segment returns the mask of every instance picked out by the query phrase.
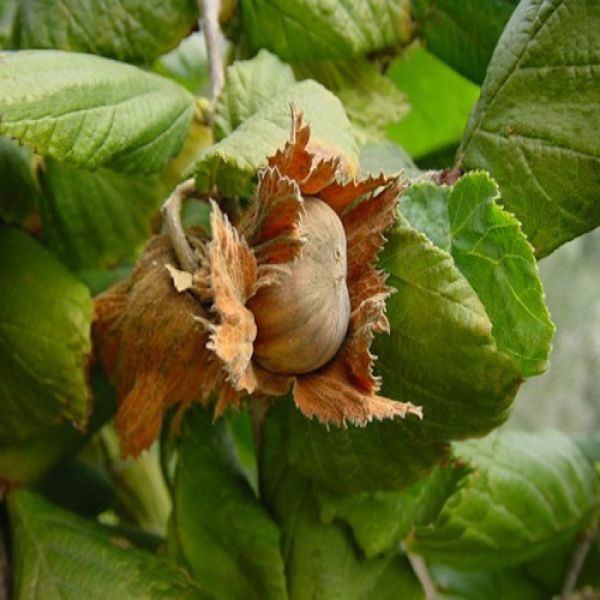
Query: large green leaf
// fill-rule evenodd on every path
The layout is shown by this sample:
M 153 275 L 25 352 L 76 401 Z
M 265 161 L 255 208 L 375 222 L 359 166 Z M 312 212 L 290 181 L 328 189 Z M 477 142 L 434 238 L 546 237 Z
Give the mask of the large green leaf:
M 282 549 L 285 562 L 288 594 L 294 600 L 367 600 L 381 597 L 374 594 L 381 577 L 390 577 L 390 573 L 384 574 L 390 562 L 388 556 L 367 560 L 355 545 L 346 527 L 336 521 L 328 525 L 321 522 L 313 484 L 299 475 L 286 461 L 285 444 L 285 429 L 283 421 L 275 415 L 269 414 L 264 424 L 263 441 L 259 458 L 262 498 L 277 520 L 282 530 Z M 407 590 L 395 589 L 396 597 L 404 597 L 403 592 L 416 589 L 409 575 L 404 581 Z
M 208 598 L 213 596 L 201 593 L 184 572 L 152 554 L 130 547 L 126 541 L 113 535 L 98 525 L 54 506 L 33 493 L 23 489 L 13 491 L 9 496 L 9 508 L 13 543 L 13 560 L 14 592 L 16 600 L 57 598 L 79 600 L 83 598 L 97 599 L 106 598 L 122 599 L 131 598 L 164 599 L 195 598 Z
M 499 184 L 504 204 L 521 222 L 538 256 L 544 256 L 565 242 L 600 225 L 600 204 L 597 197 L 600 184 L 600 148 L 596 126 L 600 121 L 600 75 L 600 4 L 595 0 L 525 0 L 515 11 L 495 51 L 483 85 L 481 98 L 471 118 L 460 152 L 460 163 L 467 168 L 481 168 L 489 171 Z
M 291 0 L 273 0 L 269 1 L 241 0 L 240 5 L 243 28 L 249 43 L 255 49 L 266 48 L 288 61 L 312 59 L 344 59 L 387 48 L 393 48 L 408 40 L 411 34 L 410 3 L 406 0 L 326 0 Z
M 36 241 L 20 231 L 9 229 L 0 231 L 0 332 L 0 404 L 2 415 L 0 422 L 0 444 L 5 445 L 25 440 L 40 429 L 67 419 L 80 427 L 85 424 L 88 411 L 88 390 L 86 382 L 85 369 L 91 349 L 89 333 L 92 311 L 92 302 L 88 291 L 49 253 Z
M 410 550 L 448 565 L 473 569 L 514 565 L 540 555 L 570 538 L 573 534 L 586 525 L 599 500 L 598 480 L 593 467 L 569 438 L 557 432 L 530 434 L 515 432 L 494 433 L 483 440 L 464 442 L 455 445 L 456 455 L 474 469 L 456 493 L 449 498 L 433 526 L 417 528 L 409 544 Z
M 357 152 L 350 124 L 339 100 L 330 92 L 314 81 L 304 81 L 294 85 L 275 98 L 272 102 L 251 116 L 229 135 L 216 144 L 204 150 L 189 172 L 196 173 L 196 182 L 199 190 L 210 190 L 215 184 L 224 195 L 249 194 L 253 178 L 260 167 L 266 166 L 267 158 L 284 145 L 290 138 L 291 123 L 290 102 L 303 113 L 305 122 L 310 123 L 313 134 L 312 141 L 334 154 L 342 155 L 347 163 L 358 170 Z
M 147 63 L 174 47 L 192 28 L 198 14 L 197 3 L 193 0 L 98 0 L 91 2 L 87 0 L 22 0 L 19 5 L 18 19 L 16 27 L 16 46 L 22 48 L 58 49 L 93 54 L 97 54 L 124 61 Z
M 116 408 L 115 395 L 107 380 L 100 372 L 93 370 L 90 376 L 90 386 L 93 396 L 92 411 L 89 417 L 85 432 L 75 429 L 70 422 L 50 423 L 36 421 L 36 427 L 30 427 L 28 423 L 23 427 L 23 421 L 14 425 L 26 429 L 28 437 L 24 439 L 8 440 L 0 439 L 0 480 L 16 483 L 27 483 L 36 482 L 65 456 L 76 451 L 109 419 L 114 415 Z
M 311 78 L 321 83 L 339 97 L 343 104 L 354 129 L 357 140 L 364 143 L 370 140 L 385 138 L 385 128 L 388 124 L 398 121 L 408 112 L 409 108 L 405 97 L 389 78 L 385 77 L 376 66 L 365 58 L 354 60 L 332 61 L 314 61 L 296 64 L 293 69 L 299 79 Z
M 0 218 L 6 222 L 21 223 L 35 208 L 39 192 L 32 171 L 34 156 L 30 149 L 19 146 L 16 142 L 0 136 Z
M 388 134 L 391 140 L 401 145 L 416 159 L 421 159 L 427 155 L 458 144 L 462 137 L 470 112 L 478 97 L 478 87 L 465 79 L 424 49 L 416 46 L 397 58 L 390 66 L 386 74 L 407 97 L 411 107 L 410 112 L 399 122 L 388 126 Z
M 532 248 L 521 231 L 518 221 L 495 203 L 500 199 L 496 183 L 485 173 L 479 172 L 465 175 L 453 187 L 437 186 L 432 183 L 422 183 L 412 186 L 404 196 L 401 206 L 403 214 L 413 226 L 422 231 L 439 247 L 451 254 L 457 267 L 469 282 L 483 303 L 493 325 L 492 332 L 499 349 L 512 357 L 519 365 L 524 376 L 539 374 L 546 369 L 554 329 L 544 302 L 544 294 Z
M 414 0 L 414 15 L 417 22 L 418 32 L 425 41 L 429 50 L 460 73 L 477 83 L 481 83 L 485 76 L 487 67 L 497 42 L 512 12 L 519 0 Z
M 31 51 L 0 53 L 0 132 L 34 147 L 38 152 L 91 169 L 103 166 L 130 172 L 151 172 L 160 170 L 181 148 L 194 111 L 194 98 L 186 90 L 169 80 L 126 64 L 95 56 L 57 51 Z
M 132 175 L 113 172 L 105 169 L 92 172 L 50 159 L 46 161 L 46 168 L 42 175 L 42 187 L 45 192 L 41 199 L 41 213 L 44 236 L 50 248 L 66 265 L 75 270 L 89 269 L 113 266 L 122 260 L 131 257 L 150 235 L 150 219 L 159 207 L 166 194 L 157 176 Z
M 447 499 L 456 489 L 458 484 L 468 471 L 457 464 L 435 468 L 430 476 L 399 492 L 364 492 L 357 494 L 339 494 L 323 488 L 317 490 L 321 521 L 328 524 L 336 520 L 344 521 L 351 527 L 355 540 L 367 557 L 371 558 L 394 549 L 405 536 L 417 525 L 429 523 L 435 519 Z
M 272 102 L 274 98 L 284 93 L 297 82 L 290 66 L 283 63 L 274 55 L 263 49 L 253 59 L 244 61 L 236 61 L 227 68 L 225 84 L 215 106 L 214 123 L 216 138 L 220 140 L 230 134 L 246 120 Z
M 279 546 L 280 532 L 261 506 L 235 462 L 231 440 L 227 434 L 224 423 L 213 424 L 209 413 L 197 408 L 188 413 L 183 430 L 173 494 L 174 505 L 170 541 L 174 551 L 181 557 L 194 576 L 210 590 L 212 598 L 227 600 L 231 598 L 273 599 L 286 598 L 284 568 Z
M 344 493 L 354 493 L 379 490 L 401 490 L 427 475 L 432 466 L 446 454 L 446 447 L 441 440 L 424 440 L 420 438 L 418 425 L 414 432 L 407 423 L 401 420 L 371 423 L 364 428 L 350 426 L 346 429 L 334 427 L 328 429 L 314 420 L 308 420 L 292 403 L 282 399 L 273 411 L 273 417 L 281 420 L 286 431 L 285 440 L 288 461 L 299 473 L 315 482 L 321 487 Z
M 439 593 L 435 596 L 436 600 L 481 600 L 487 598 L 494 598 L 494 600 L 548 600 L 552 595 L 546 590 L 537 585 L 522 571 L 515 569 L 483 571 L 460 571 L 441 564 L 427 565 L 434 584 Z
M 372 423 L 364 428 L 328 429 L 314 421 L 309 421 L 291 407 L 288 412 L 287 450 L 291 464 L 305 476 L 337 491 L 350 492 L 403 489 L 423 476 L 444 454 L 444 442 L 485 434 L 499 425 L 507 418 L 512 400 L 523 378 L 518 365 L 509 355 L 500 351 L 492 334 L 492 324 L 480 300 L 449 254 L 437 247 L 424 235 L 401 219 L 388 235 L 388 242 L 378 262 L 389 275 L 387 283 L 397 290 L 388 300 L 387 311 L 392 333 L 376 336 L 373 352 L 378 356 L 376 368 L 383 379 L 382 392 L 385 396 L 423 406 L 424 420 L 411 419 Z

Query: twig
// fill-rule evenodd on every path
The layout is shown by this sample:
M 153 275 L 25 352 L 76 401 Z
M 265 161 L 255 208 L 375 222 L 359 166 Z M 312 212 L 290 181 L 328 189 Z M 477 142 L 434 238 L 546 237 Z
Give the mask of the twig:
M 198 268 L 199 263 L 198 258 L 191 247 L 185 235 L 181 221 L 181 210 L 183 201 L 197 195 L 194 178 L 190 178 L 177 186 L 163 205 L 161 211 L 166 227 L 170 239 L 182 269 L 192 273 Z
M 414 554 L 408 553 L 407 556 L 412 568 L 422 587 L 426 600 L 434 600 L 437 594 L 437 589 L 430 575 L 426 564 L 423 558 Z
M 219 16 L 221 0 L 198 0 L 199 7 L 201 15 L 200 20 L 200 27 L 204 34 L 210 72 L 211 82 L 211 97 L 213 104 L 224 86 L 224 73 L 219 24 Z
M 592 526 L 583 533 L 579 540 L 572 557 L 570 565 L 565 577 L 561 593 L 561 599 L 566 600 L 575 589 L 582 568 L 593 541 L 597 538 L 600 533 L 600 512 L 598 512 Z

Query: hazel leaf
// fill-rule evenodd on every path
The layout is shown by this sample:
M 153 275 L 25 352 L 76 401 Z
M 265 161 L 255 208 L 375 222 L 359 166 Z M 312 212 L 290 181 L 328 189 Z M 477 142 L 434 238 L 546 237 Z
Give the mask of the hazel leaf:
M 56 49 L 100 55 L 126 62 L 146 63 L 173 48 L 192 28 L 198 16 L 197 3 L 192 0 L 153 0 L 149 1 L 129 0 L 101 0 L 91 3 L 85 0 L 29 0 L 21 4 L 18 15 L 18 48 Z
M 92 314 L 92 303 L 88 290 L 79 282 L 48 252 L 35 240 L 19 230 L 5 229 L 0 232 L 0 296 L 0 375 L 3 385 L 0 389 L 0 404 L 3 416 L 0 422 L 0 445 L 5 446 L 22 442 L 49 426 L 71 420 L 79 429 L 85 426 L 89 409 L 89 392 L 86 379 L 86 367 L 91 350 L 89 331 Z
M 459 153 L 459 164 L 468 169 L 483 169 L 489 171 L 499 185 L 503 203 L 519 220 L 538 257 L 543 257 L 562 244 L 600 225 L 600 211 L 598 207 L 598 189 L 600 185 L 600 148 L 595 124 L 600 123 L 600 78 L 597 73 L 600 62 L 600 4 L 592 0 L 525 0 L 518 5 L 498 43 L 481 90 L 481 97 L 470 119 Z M 565 37 L 565 30 L 573 33 Z
M 260 168 L 267 165 L 267 157 L 271 156 L 288 141 L 290 133 L 290 102 L 303 114 L 305 121 L 310 124 L 313 136 L 313 150 L 325 157 L 341 156 L 349 175 L 358 172 L 357 151 L 349 122 L 340 101 L 322 86 L 312 81 L 305 81 L 292 86 L 250 117 L 229 135 L 216 144 L 203 151 L 189 172 L 196 174 L 196 183 L 200 190 L 210 190 L 215 184 L 224 195 L 250 195 L 253 179 Z
M 152 554 L 132 547 L 127 541 L 97 524 L 55 506 L 27 489 L 16 489 L 9 494 L 8 505 L 13 543 L 13 560 L 14 592 L 16 597 L 34 600 L 57 597 L 74 600 L 86 597 L 141 598 L 166 599 L 170 598 L 193 599 L 207 599 L 213 596 L 198 588 L 183 570 Z
M 121 171 L 151 173 L 161 169 L 176 155 L 182 146 L 194 112 L 194 97 L 183 88 L 169 80 L 129 65 L 96 56 L 51 50 L 42 51 L 30 50 L 0 53 L 0 114 L 0 133 L 33 147 L 37 152 L 90 169 L 103 166 Z
M 344 59 L 384 49 L 392 49 L 410 38 L 411 28 L 410 3 L 406 0 L 373 0 L 366 2 L 351 0 L 322 1 L 318 0 L 303 1 L 275 0 L 268 2 L 255 2 L 251 0 L 241 0 L 240 7 L 242 25 L 250 46 L 256 49 L 267 48 L 285 60 Z

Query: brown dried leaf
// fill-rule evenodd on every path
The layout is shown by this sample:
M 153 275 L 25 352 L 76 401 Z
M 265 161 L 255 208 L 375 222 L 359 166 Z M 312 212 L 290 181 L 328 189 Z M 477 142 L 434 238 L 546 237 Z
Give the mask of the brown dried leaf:
M 319 197 L 327 203 L 340 215 L 354 202 L 362 196 L 368 193 L 372 193 L 378 188 L 389 182 L 385 175 L 381 174 L 375 177 L 370 176 L 366 179 L 359 181 L 353 180 L 343 183 L 335 182 L 328 186 L 319 193 Z
M 213 307 L 219 318 L 219 324 L 210 326 L 212 331 L 208 346 L 221 360 L 228 375 L 228 381 L 235 390 L 251 393 L 255 390 L 257 384 L 252 365 L 253 344 L 257 331 L 253 315 L 245 306 L 247 300 L 254 294 L 257 281 L 257 264 L 253 253 L 246 242 L 233 227 L 226 216 L 222 213 L 217 204 L 213 202 L 211 217 L 212 239 L 208 247 L 208 255 L 210 266 L 210 278 L 214 300 Z
M 277 168 L 282 175 L 297 182 L 302 195 L 316 195 L 325 187 L 332 183 L 337 175 L 347 175 L 354 172 L 354 168 L 344 162 L 343 157 L 335 155 L 335 149 L 321 144 L 312 137 L 309 125 L 302 125 L 302 113 L 296 110 L 292 104 L 292 130 L 291 137 L 282 150 L 278 150 L 268 161 L 270 167 Z
M 369 350 L 375 333 L 389 331 L 389 324 L 385 315 L 385 301 L 388 293 L 373 296 L 363 302 L 352 312 L 348 334 L 339 353 L 347 369 L 349 377 L 355 386 L 362 391 L 370 394 L 379 390 L 380 382 L 373 376 L 372 371 L 374 357 Z
M 208 315 L 190 294 L 177 292 L 165 264 L 177 264 L 168 237 L 163 235 L 151 239 L 129 279 L 118 284 L 95 299 L 94 340 L 98 355 L 117 391 L 119 406 L 117 417 L 117 426 L 123 455 L 135 455 L 149 446 L 158 433 L 164 412 L 168 406 L 180 402 L 187 405 L 196 400 L 206 399 L 217 384 L 219 369 L 210 366 L 214 361 L 206 347 L 208 332 L 203 324 Z
M 348 253 L 348 272 L 347 276 L 349 288 L 359 281 L 366 271 L 370 270 L 385 242 L 384 232 L 396 222 L 396 206 L 402 187 L 398 179 L 394 178 L 386 183 L 385 187 L 377 193 L 372 194 L 359 203 L 349 211 L 342 215 L 342 222 L 346 233 Z
M 239 230 L 252 247 L 259 264 L 273 264 L 289 262 L 299 256 L 303 242 L 301 221 L 304 211 L 303 200 L 296 182 L 281 175 L 276 168 L 267 167 L 259 172 L 259 179 L 256 192 L 250 205 L 241 220 Z
M 394 401 L 377 395 L 362 392 L 352 382 L 342 360 L 336 358 L 318 371 L 297 377 L 294 389 L 294 399 L 297 406 L 304 415 L 311 418 L 315 415 L 321 423 L 345 426 L 347 422 L 357 425 L 363 426 L 373 420 L 382 420 L 414 414 L 422 418 L 422 409 L 411 404 Z

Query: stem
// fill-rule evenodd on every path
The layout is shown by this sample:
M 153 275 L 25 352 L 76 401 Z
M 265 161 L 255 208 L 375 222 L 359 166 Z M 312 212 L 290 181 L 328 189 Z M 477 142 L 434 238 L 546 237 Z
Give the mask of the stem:
M 423 558 L 414 554 L 408 553 L 407 556 L 412 568 L 422 587 L 426 600 L 434 600 L 437 594 L 436 587 L 430 575 L 425 562 Z
M 566 600 L 574 590 L 577 584 L 578 579 L 588 553 L 594 540 L 597 538 L 600 532 L 600 511 L 596 517 L 591 527 L 582 534 L 573 554 L 570 565 L 565 577 L 561 593 L 561 599 Z
M 200 26 L 204 33 L 205 41 L 209 64 L 211 81 L 211 97 L 213 104 L 224 86 L 224 73 L 223 60 L 220 36 L 219 19 L 221 0 L 198 0 L 201 15 Z
M 168 234 L 170 238 L 181 267 L 185 270 L 192 273 L 198 268 L 198 259 L 186 238 L 181 221 L 180 215 L 183 201 L 196 195 L 195 180 L 192 178 L 185 181 L 176 187 L 164 204 L 161 210 Z

